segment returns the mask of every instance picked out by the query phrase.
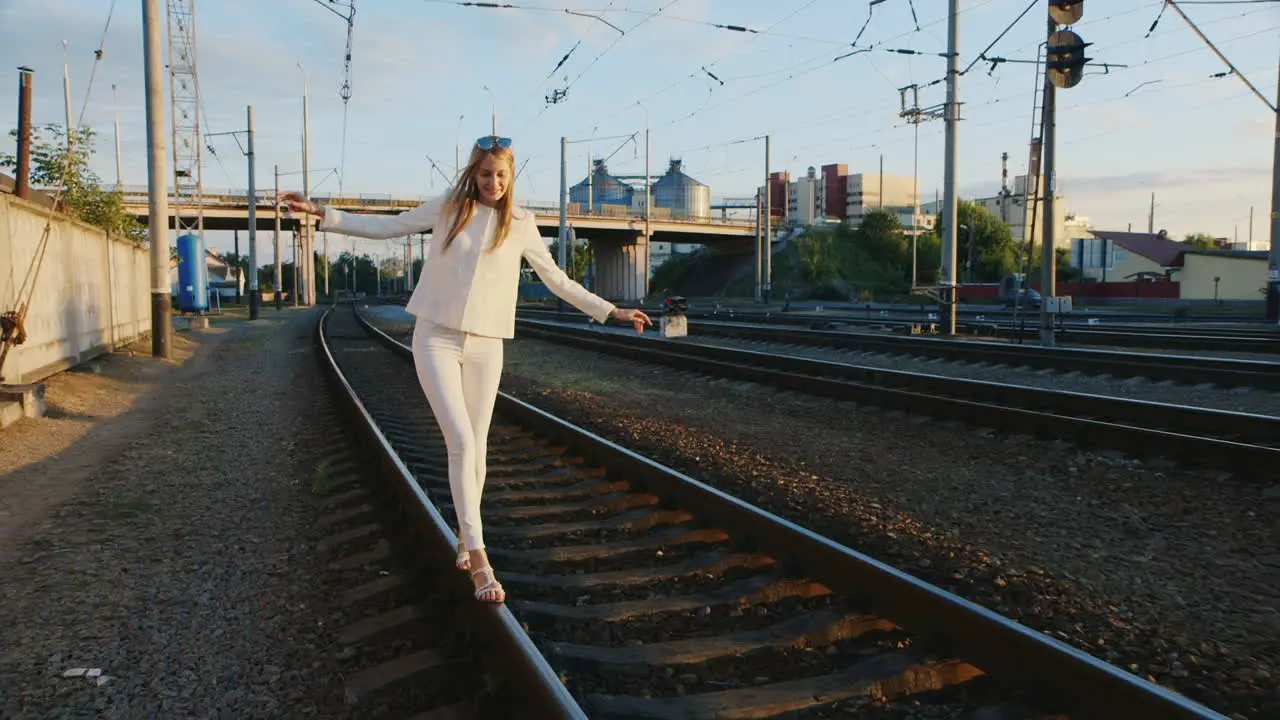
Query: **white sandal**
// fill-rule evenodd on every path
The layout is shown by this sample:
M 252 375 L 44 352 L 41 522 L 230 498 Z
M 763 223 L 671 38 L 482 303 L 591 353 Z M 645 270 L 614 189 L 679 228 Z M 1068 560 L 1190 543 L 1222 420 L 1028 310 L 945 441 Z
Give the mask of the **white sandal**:
M 505 591 L 503 587 L 497 580 L 493 572 L 493 568 L 487 566 L 471 572 L 471 576 L 482 575 L 487 575 L 489 581 L 481 587 L 475 589 L 475 598 L 481 601 L 499 603 L 505 602 Z
M 470 562 L 469 553 L 465 548 L 462 540 L 459 540 L 458 547 L 458 553 L 455 561 L 456 567 L 460 570 L 465 571 L 470 570 L 471 566 Z

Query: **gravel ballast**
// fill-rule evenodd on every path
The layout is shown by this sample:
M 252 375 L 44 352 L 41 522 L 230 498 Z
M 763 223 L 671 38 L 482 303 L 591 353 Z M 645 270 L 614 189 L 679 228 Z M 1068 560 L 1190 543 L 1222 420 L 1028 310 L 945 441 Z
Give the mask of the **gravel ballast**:
M 504 388 L 598 433 L 1110 661 L 1237 717 L 1264 718 L 1280 712 L 1275 675 L 1280 669 L 1280 613 L 1274 601 L 1280 570 L 1273 528 L 1280 515 L 1276 489 L 1230 482 L 1156 461 L 1139 461 L 1114 452 L 1098 452 L 836 401 L 686 373 L 533 340 L 517 340 L 508 344 Z
M 256 718 L 343 716 L 340 680 L 327 652 L 331 631 L 318 621 L 327 589 L 314 582 L 321 561 L 313 549 L 319 504 L 309 489 L 318 451 L 303 440 L 327 398 L 311 349 L 314 312 L 264 313 L 264 319 L 251 323 L 215 319 L 212 331 L 174 334 L 181 366 L 149 359 L 149 343 L 137 346 L 138 358 L 121 352 L 105 358 L 101 375 L 64 375 L 48 381 L 48 398 L 54 416 L 0 433 L 0 492 L 6 511 L 0 545 L 0 714 L 7 718 L 66 718 L 217 717 Z

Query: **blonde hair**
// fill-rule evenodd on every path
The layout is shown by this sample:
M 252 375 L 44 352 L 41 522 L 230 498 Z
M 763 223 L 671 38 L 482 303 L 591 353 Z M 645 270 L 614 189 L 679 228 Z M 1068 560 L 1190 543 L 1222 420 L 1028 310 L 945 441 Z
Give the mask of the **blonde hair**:
M 479 189 L 476 177 L 480 164 L 489 156 L 496 157 L 508 165 L 510 171 L 514 176 L 514 155 L 510 148 L 503 148 L 495 143 L 489 150 L 473 147 L 468 163 L 461 175 L 461 179 L 449 194 L 446 206 L 452 219 L 442 249 L 447 249 L 456 237 L 469 223 L 473 216 L 479 199 Z M 512 177 L 503 196 L 498 200 L 494 208 L 499 218 L 491 251 L 501 246 L 509 233 L 513 211 L 514 181 Z

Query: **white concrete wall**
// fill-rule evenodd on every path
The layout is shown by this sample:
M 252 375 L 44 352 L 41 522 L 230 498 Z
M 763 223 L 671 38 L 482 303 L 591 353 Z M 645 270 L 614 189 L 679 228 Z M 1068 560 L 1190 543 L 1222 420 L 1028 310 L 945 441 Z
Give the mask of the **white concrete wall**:
M 135 340 L 150 332 L 149 251 L 135 247 L 131 241 L 108 239 L 103 230 L 55 214 L 39 273 L 25 321 L 27 342 L 12 348 L 0 371 L 3 382 L 11 384 L 35 382 L 54 373 Z M 38 250 L 49 210 L 0 192 L 0 310 L 16 310 L 17 297 Z

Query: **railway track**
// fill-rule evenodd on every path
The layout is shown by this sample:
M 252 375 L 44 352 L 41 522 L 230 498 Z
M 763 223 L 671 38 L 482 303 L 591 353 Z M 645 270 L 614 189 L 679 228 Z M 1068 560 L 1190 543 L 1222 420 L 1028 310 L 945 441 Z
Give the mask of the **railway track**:
M 489 657 L 502 645 L 518 649 L 505 668 L 516 672 L 523 661 L 538 666 L 522 675 L 552 685 L 518 708 L 518 717 L 668 718 L 869 717 L 967 717 L 1030 718 L 1065 712 L 1080 718 L 1221 718 L 1204 707 L 622 448 L 509 396 L 500 394 L 491 438 L 485 511 L 491 556 L 510 597 L 507 608 L 482 607 L 500 621 L 488 629 Z M 434 539 L 423 551 L 445 564 L 452 560 L 454 538 L 440 516 L 449 505 L 444 452 L 429 410 L 420 397 L 407 346 L 372 328 L 349 307 L 327 313 L 320 347 L 333 363 L 334 381 L 349 391 L 354 423 L 366 425 L 386 480 L 397 487 L 406 517 Z
M 1047 389 L 876 368 L 778 354 L 682 342 L 521 318 L 516 321 L 521 335 L 689 370 L 765 384 L 827 397 L 836 397 L 1015 432 L 1028 433 L 1144 455 L 1161 456 L 1243 476 L 1273 479 L 1280 470 L 1280 418 Z
M 1280 391 L 1280 362 L 1271 362 L 1195 356 L 1124 352 L 1109 350 L 1074 348 L 1044 348 L 1037 346 L 889 334 L 859 333 L 797 327 L 782 327 L 750 323 L 691 318 L 688 325 L 696 335 L 867 352 L 937 358 L 944 360 L 1115 376 L 1123 378 L 1137 377 L 1190 384 L 1210 383 L 1222 387 L 1250 387 Z M 570 322 L 585 322 L 566 314 Z
M 1075 323 L 1061 325 L 1057 338 L 1063 344 L 1072 345 L 1158 349 L 1211 352 L 1231 352 L 1270 355 L 1280 354 L 1280 331 L 1221 328 L 1189 328 L 1167 323 L 1162 325 L 1108 325 L 1104 327 Z M 906 332 L 913 328 L 927 329 L 940 323 L 923 316 L 913 317 L 905 313 L 891 313 L 885 316 L 869 313 L 824 312 L 820 313 L 740 311 L 730 310 L 689 311 L 690 320 L 728 321 L 733 323 L 798 327 L 819 330 L 844 326 L 857 327 L 890 327 Z M 1038 319 L 1033 316 L 1015 326 L 1010 318 L 997 316 L 986 319 L 980 312 L 957 322 L 957 332 L 965 335 L 1031 339 L 1038 338 Z M 523 316 L 555 318 L 557 311 L 539 308 L 521 308 Z M 653 312 L 660 314 L 663 309 L 655 308 Z
M 1158 325 L 1115 325 L 1097 326 L 1074 322 L 1060 323 L 1057 339 L 1065 344 L 1267 354 L 1280 354 L 1280 331 L 1222 328 L 1189 328 L 1170 323 Z M 710 319 L 730 319 L 740 322 L 809 326 L 835 324 L 858 325 L 885 325 L 895 327 L 927 326 L 938 324 L 938 320 L 903 317 L 868 318 L 864 315 L 836 313 L 817 315 L 723 311 L 715 311 L 701 315 Z M 1015 325 L 1011 316 L 975 314 L 957 322 L 958 331 L 971 334 L 995 334 L 1006 337 L 1032 339 L 1039 337 L 1038 315 L 1026 316 Z

